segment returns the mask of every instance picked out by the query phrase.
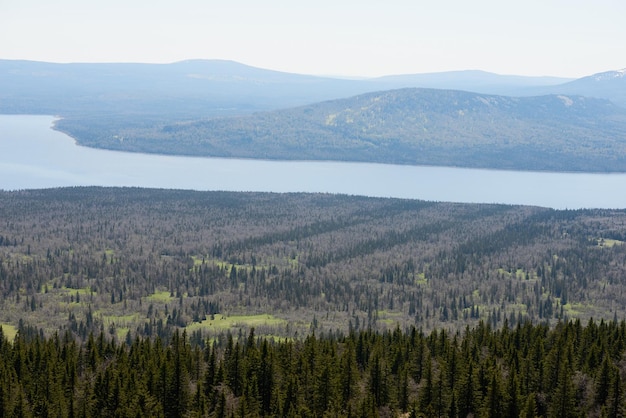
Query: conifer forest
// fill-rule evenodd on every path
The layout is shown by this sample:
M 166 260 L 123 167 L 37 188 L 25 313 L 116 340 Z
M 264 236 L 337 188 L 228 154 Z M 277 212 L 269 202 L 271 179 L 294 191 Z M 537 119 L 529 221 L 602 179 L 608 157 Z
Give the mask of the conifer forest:
M 0 416 L 223 417 L 257 416 L 446 417 L 618 417 L 626 414 L 626 245 L 626 210 L 560 210 L 523 206 L 445 203 L 322 194 L 235 193 L 117 188 L 82 187 L 0 192 Z

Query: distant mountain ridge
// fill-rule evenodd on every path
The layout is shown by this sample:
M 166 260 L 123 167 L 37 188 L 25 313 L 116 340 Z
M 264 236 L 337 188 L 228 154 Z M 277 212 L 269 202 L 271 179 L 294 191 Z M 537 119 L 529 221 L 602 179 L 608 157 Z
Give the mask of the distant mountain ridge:
M 279 109 L 352 96 L 370 92 L 412 87 L 461 90 L 487 94 L 522 96 L 561 93 L 606 98 L 626 107 L 626 96 L 618 91 L 626 91 L 624 78 L 595 80 L 595 84 L 590 84 L 588 77 L 576 80 L 554 77 L 535 77 L 503 75 L 474 70 L 433 73 L 396 75 L 358 80 L 295 74 L 257 68 L 232 61 L 220 60 L 189 60 L 166 64 L 114 63 L 78 63 L 64 64 L 17 60 L 0 60 L 0 113 L 48 113 L 68 115 L 101 112 L 114 114 L 155 115 L 173 114 L 185 117 L 198 117 L 236 115 L 257 111 Z
M 608 99 L 621 106 L 626 108 L 626 69 L 604 72 L 577 79 L 561 85 L 548 87 L 545 91 L 552 93 L 575 94 L 591 97 L 595 97 Z
M 507 76 L 478 71 L 457 71 L 442 73 L 397 75 L 363 80 L 343 79 L 286 73 L 256 68 L 231 61 L 213 60 L 191 60 L 168 64 L 60 64 L 25 61 L 0 60 L 0 112 L 61 115 L 57 128 L 73 136 L 80 144 L 121 150 L 172 154 L 281 159 L 320 159 L 541 170 L 626 171 L 624 116 L 626 105 L 626 79 L 624 70 L 604 72 L 575 80 L 546 77 Z
M 372 82 L 381 83 L 381 87 L 403 88 L 408 87 L 430 88 L 468 91 L 487 94 L 510 95 L 514 96 L 521 95 L 529 95 L 528 88 L 536 88 L 563 84 L 573 79 L 554 77 L 543 77 L 508 75 L 503 75 L 477 70 L 465 70 L 434 73 L 409 74 L 386 76 L 373 79 Z
M 288 109 L 236 117 L 214 118 L 125 131 L 123 142 L 116 140 L 113 131 L 94 142 L 81 141 L 86 145 L 123 150 L 225 157 L 283 159 L 288 160 L 330 160 L 531 170 L 576 171 L 626 171 L 626 110 L 606 100 L 562 95 L 517 98 L 438 89 L 401 89 L 367 94 Z
M 622 78 L 626 76 L 626 68 L 623 69 L 615 71 L 609 71 L 601 73 L 597 73 L 597 74 L 590 76 L 593 78 L 597 81 L 601 81 L 609 79 L 609 80 L 617 78 Z
M 167 117 L 172 114 L 178 117 L 200 117 L 249 113 L 255 111 L 287 107 L 361 93 L 364 89 L 352 81 L 284 73 L 252 67 L 231 61 L 215 60 L 193 60 L 167 64 L 63 64 L 23 61 L 0 60 L 0 113 L 47 113 L 67 115 L 78 115 L 94 112 L 110 114 L 157 115 Z

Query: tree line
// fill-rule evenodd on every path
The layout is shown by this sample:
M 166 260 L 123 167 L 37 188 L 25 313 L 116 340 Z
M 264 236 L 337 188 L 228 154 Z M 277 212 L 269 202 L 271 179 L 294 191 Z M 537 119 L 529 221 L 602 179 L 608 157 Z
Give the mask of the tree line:
M 599 318 L 620 320 L 626 318 L 624 283 L 626 275 L 625 210 L 590 210 L 560 211 L 535 207 L 460 204 L 314 194 L 229 193 L 139 189 L 67 188 L 63 189 L 0 192 L 0 322 L 18 328 L 35 324 L 47 336 L 68 330 L 81 342 L 102 331 L 119 341 L 138 336 L 169 340 L 176 329 L 189 328 L 189 338 L 198 343 L 228 331 L 247 333 L 252 323 L 260 334 L 296 339 L 317 332 L 403 329 L 414 326 L 428 331 L 441 328 L 451 331 L 475 326 L 482 320 L 497 329 L 506 320 L 511 327 L 526 321 L 551 324 L 559 320 Z M 255 324 L 244 319 L 272 315 L 273 320 Z M 244 318 L 226 327 L 228 317 Z
M 229 333 L 206 343 L 203 348 L 191 343 L 185 331 L 176 331 L 169 340 L 139 338 L 119 343 L 103 334 L 90 334 L 82 345 L 68 332 L 46 337 L 27 327 L 11 341 L 0 333 L 0 416 L 74 416 L 159 417 L 208 416 L 213 417 L 252 416 L 340 416 L 363 417 L 417 416 L 430 417 L 574 417 L 587 416 L 618 417 L 624 414 L 624 381 L 626 370 L 626 322 L 590 320 L 585 326 L 577 320 L 557 323 L 554 327 L 525 323 L 495 329 L 481 321 L 476 327 L 454 332 L 441 330 L 425 333 L 415 327 L 378 332 L 367 330 L 347 333 L 312 334 L 301 340 L 257 337 L 254 330 L 235 336 Z

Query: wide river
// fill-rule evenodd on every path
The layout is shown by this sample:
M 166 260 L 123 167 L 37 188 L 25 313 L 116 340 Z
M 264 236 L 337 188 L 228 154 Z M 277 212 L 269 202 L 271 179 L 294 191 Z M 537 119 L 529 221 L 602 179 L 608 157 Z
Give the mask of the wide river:
M 324 192 L 384 197 L 393 197 L 441 201 L 495 203 L 536 205 L 561 209 L 596 208 L 626 208 L 626 174 L 601 174 L 526 172 L 359 163 L 331 162 L 277 161 L 167 156 L 109 151 L 77 146 L 72 138 L 51 129 L 54 120 L 52 116 L 0 115 L 0 189 L 9 190 L 89 185 L 108 186 L 131 186 L 176 189 L 287 192 Z

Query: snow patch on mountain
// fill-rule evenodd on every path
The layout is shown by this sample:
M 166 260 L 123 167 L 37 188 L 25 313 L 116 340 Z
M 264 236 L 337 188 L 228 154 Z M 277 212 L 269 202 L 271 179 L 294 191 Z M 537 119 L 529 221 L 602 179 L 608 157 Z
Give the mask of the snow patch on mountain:
M 601 81 L 614 79 L 618 78 L 622 78 L 626 76 L 626 68 L 623 69 L 615 71 L 610 71 L 596 74 L 592 76 L 595 81 Z
M 572 99 L 566 96 L 560 95 L 558 95 L 557 98 L 561 100 L 566 107 L 570 107 L 574 103 Z

